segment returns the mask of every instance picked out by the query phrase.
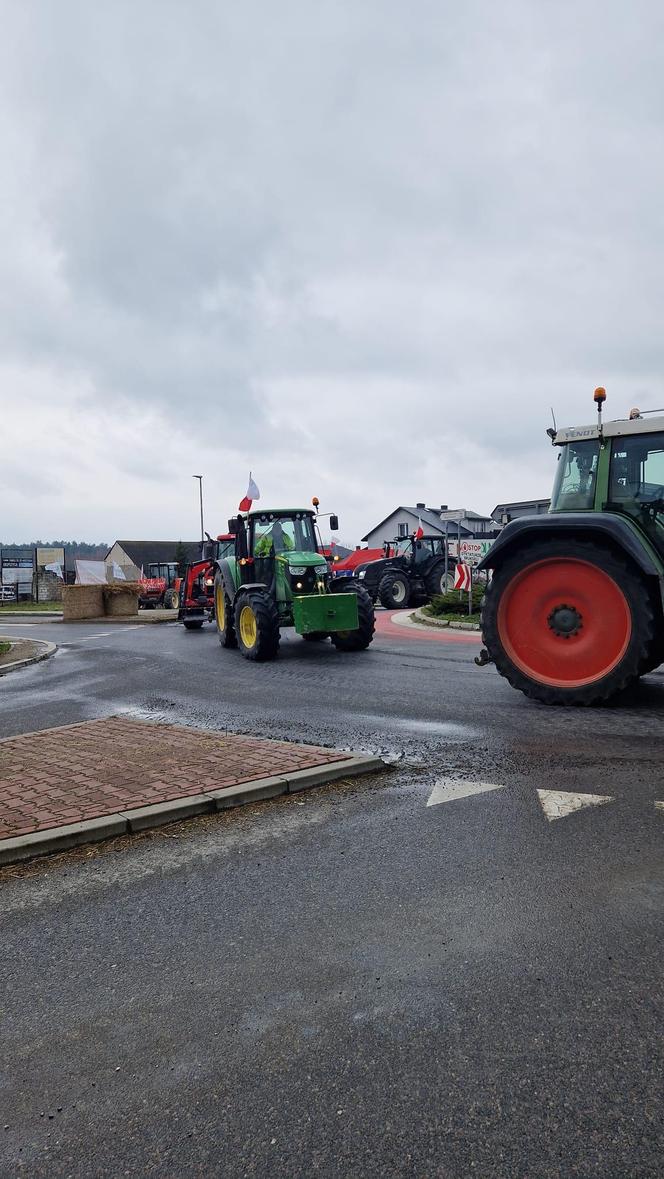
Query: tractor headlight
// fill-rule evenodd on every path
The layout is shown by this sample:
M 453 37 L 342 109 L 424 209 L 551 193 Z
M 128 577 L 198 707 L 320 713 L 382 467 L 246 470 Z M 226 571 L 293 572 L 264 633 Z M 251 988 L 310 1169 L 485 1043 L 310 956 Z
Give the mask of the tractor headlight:
M 361 570 L 357 575 L 359 580 L 360 579 L 364 579 L 366 575 L 366 570 Z
M 293 566 L 289 566 L 289 574 L 296 576 L 302 576 L 307 572 L 306 567 Z

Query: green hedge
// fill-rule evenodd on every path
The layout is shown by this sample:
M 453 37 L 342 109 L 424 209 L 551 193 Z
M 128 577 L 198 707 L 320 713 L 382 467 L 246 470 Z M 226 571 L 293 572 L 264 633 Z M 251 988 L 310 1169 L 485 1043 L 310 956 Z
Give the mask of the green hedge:
M 443 595 L 434 595 L 430 604 L 429 611 L 432 616 L 441 616 L 451 614 L 468 615 L 468 592 L 450 591 Z M 477 613 L 480 609 L 485 590 L 485 585 L 477 585 L 472 588 L 472 612 Z

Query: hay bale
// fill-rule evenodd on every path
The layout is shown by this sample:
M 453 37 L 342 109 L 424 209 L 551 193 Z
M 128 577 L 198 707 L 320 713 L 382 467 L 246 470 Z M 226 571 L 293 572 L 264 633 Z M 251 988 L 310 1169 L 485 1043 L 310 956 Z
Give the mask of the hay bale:
M 118 582 L 102 587 L 104 613 L 109 616 L 118 616 L 129 617 L 136 616 L 138 612 L 139 587 L 137 583 L 125 582 Z
M 102 594 L 103 589 L 102 585 L 75 585 L 63 587 L 62 601 L 63 605 L 63 620 L 67 621 L 88 618 L 98 618 L 104 614 L 104 606 Z

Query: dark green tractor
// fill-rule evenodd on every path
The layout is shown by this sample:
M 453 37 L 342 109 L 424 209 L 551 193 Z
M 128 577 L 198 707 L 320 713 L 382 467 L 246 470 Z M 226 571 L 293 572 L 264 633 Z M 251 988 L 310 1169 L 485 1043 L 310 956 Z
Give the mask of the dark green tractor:
M 518 519 L 507 525 L 480 567 L 493 570 L 482 610 L 482 629 L 486 650 L 477 662 L 493 661 L 500 673 L 525 694 L 544 703 L 583 705 L 605 702 L 664 661 L 664 415 L 642 415 L 634 409 L 627 420 L 602 423 L 601 410 L 606 393 L 600 388 L 594 393 L 599 412 L 597 425 L 548 431 L 559 452 L 558 467 L 549 515 Z
M 372 599 L 360 585 L 332 583 L 317 531 L 315 513 L 308 509 L 260 509 L 244 513 L 229 522 L 229 531 L 235 535 L 235 553 L 217 562 L 215 572 L 215 615 L 219 640 L 223 647 L 238 647 L 245 658 L 257 661 L 272 659 L 278 654 L 281 627 L 292 627 L 308 642 L 330 639 L 339 651 L 357 651 L 367 648 L 373 638 L 375 622 Z M 339 527 L 335 517 L 330 518 L 332 529 Z

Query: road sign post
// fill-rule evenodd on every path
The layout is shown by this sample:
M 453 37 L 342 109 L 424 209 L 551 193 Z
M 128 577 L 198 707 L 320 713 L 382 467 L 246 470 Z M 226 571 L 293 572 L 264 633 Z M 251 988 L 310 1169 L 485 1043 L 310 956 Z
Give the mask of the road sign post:
M 463 563 L 457 563 L 455 566 L 455 573 L 454 588 L 461 592 L 468 591 L 468 610 L 469 616 L 472 612 L 472 569 L 470 565 Z

